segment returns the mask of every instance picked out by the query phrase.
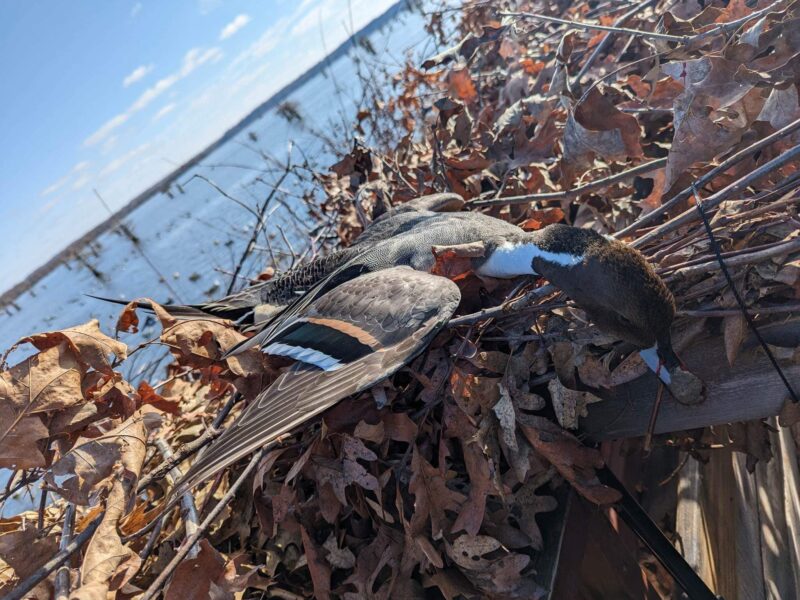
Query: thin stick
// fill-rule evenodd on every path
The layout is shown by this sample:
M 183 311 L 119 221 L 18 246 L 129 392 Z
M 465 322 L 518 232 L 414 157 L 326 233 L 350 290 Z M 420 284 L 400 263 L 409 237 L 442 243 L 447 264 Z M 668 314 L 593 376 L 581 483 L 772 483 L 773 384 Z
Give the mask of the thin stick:
M 718 261 L 720 269 L 725 278 L 736 301 L 749 327 L 759 342 L 774 369 L 779 376 L 787 390 L 793 403 L 797 404 L 800 400 L 774 356 L 770 348 L 763 338 L 752 317 L 748 312 L 744 302 L 727 267 L 726 261 L 720 256 L 720 249 L 712 230 L 710 223 L 705 213 L 703 203 L 696 189 L 694 191 L 695 206 L 700 216 L 712 247 Z
M 194 499 L 191 492 L 187 492 L 181 496 L 181 515 L 184 521 L 187 536 L 192 535 L 197 531 L 199 518 Z M 154 443 L 165 460 L 169 460 L 175 456 L 171 448 L 163 438 L 157 438 Z M 169 472 L 167 476 L 173 486 L 177 484 L 182 478 L 183 474 L 178 466 L 174 466 Z M 194 559 L 199 553 L 199 547 L 196 545 L 190 549 L 188 556 Z
M 16 587 L 12 592 L 5 596 L 3 600 L 23 600 L 31 590 L 62 564 L 76 551 L 85 543 L 90 539 L 102 520 L 103 511 L 94 521 L 90 522 L 84 530 L 67 544 L 65 548 L 61 549 L 46 563 L 38 569 Z
M 631 35 L 653 39 L 658 39 L 671 42 L 686 43 L 694 36 L 679 36 L 645 31 L 621 27 L 600 25 L 568 20 L 537 13 L 523 12 L 500 12 L 498 16 L 507 17 L 512 17 L 539 20 L 564 25 L 573 28 L 587 30 L 597 30 Z
M 692 35 L 679 36 L 645 31 L 621 27 L 599 25 L 563 19 L 537 13 L 523 12 L 500 12 L 499 16 L 503 16 L 532 19 L 555 23 L 578 29 L 589 30 L 598 30 L 625 34 L 683 44 L 696 44 L 709 38 L 737 30 L 747 22 L 760 17 L 776 8 L 784 0 L 777 0 L 766 7 L 736 20 L 720 24 L 707 31 Z
M 493 199 L 485 199 L 469 202 L 470 206 L 507 205 L 528 203 L 537 201 L 571 199 L 590 191 L 606 187 L 633 177 L 640 174 L 656 170 L 663 167 L 667 164 L 667 157 L 654 160 L 631 168 L 616 174 L 591 182 L 570 190 L 508 197 Z
M 655 427 L 663 396 L 663 392 L 665 387 L 662 382 L 659 381 L 659 385 L 655 401 L 652 409 L 647 431 L 644 442 L 644 450 L 645 454 L 649 454 L 652 448 L 652 440 Z
M 740 308 L 724 308 L 689 310 L 677 311 L 676 315 L 680 316 L 697 318 L 714 317 L 725 317 L 743 313 Z M 793 312 L 800 312 L 800 303 L 789 304 L 777 306 L 760 307 L 754 306 L 747 307 L 747 313 L 754 315 L 779 314 Z
M 245 262 L 255 246 L 258 237 L 265 224 L 264 217 L 267 209 L 282 183 L 290 173 L 292 168 L 291 163 L 287 162 L 285 170 L 280 177 L 261 206 L 258 212 L 259 216 L 257 221 L 254 227 L 250 238 L 236 265 L 227 290 L 226 295 L 230 295 L 236 283 L 237 278 Z
M 55 600 L 67 600 L 70 592 L 70 568 L 67 563 L 57 569 L 54 585 L 54 596 Z M 64 522 L 59 546 L 59 550 L 65 550 L 69 545 L 73 537 L 76 506 L 71 502 L 66 505 L 64 517 Z
M 477 322 L 492 318 L 505 316 L 512 312 L 533 311 L 545 311 L 554 308 L 559 308 L 567 305 L 561 303 L 536 306 L 529 306 L 530 302 L 545 296 L 557 290 L 551 285 L 546 285 L 536 289 L 516 300 L 502 304 L 498 306 L 482 310 L 477 312 L 452 319 L 448 322 L 447 327 L 451 328 L 466 325 L 471 325 Z
M 159 575 L 139 600 L 152 600 L 157 597 L 171 575 L 204 533 L 213 523 L 227 504 L 231 501 L 238 490 L 263 457 L 267 448 L 262 448 L 253 457 L 249 463 L 227 492 L 193 534 L 187 538 L 175 556 Z
M 759 251 L 741 254 L 729 258 L 725 260 L 727 266 L 732 267 L 739 266 L 761 262 L 768 259 L 795 251 L 800 249 L 800 238 L 796 238 L 779 245 Z M 679 268 L 668 276 L 671 278 L 677 275 L 688 276 L 703 273 L 717 269 L 718 265 L 718 261 L 716 258 L 700 264 Z
M 151 483 L 155 480 L 163 478 L 174 467 L 178 465 L 184 460 L 202 448 L 222 433 L 220 426 L 232 409 L 234 405 L 242 396 L 237 392 L 230 397 L 222 409 L 215 418 L 210 427 L 200 436 L 194 440 L 183 445 L 174 453 L 173 457 L 163 463 L 156 469 L 141 479 L 137 488 L 137 493 L 141 492 Z
M 698 189 L 703 187 L 718 175 L 726 171 L 739 162 L 751 156 L 760 150 L 800 129 L 800 118 L 784 127 L 734 154 L 697 180 L 696 185 Z M 619 238 L 625 236 L 654 222 L 661 216 L 667 213 L 670 209 L 689 198 L 692 194 L 692 187 L 690 186 L 680 192 L 656 209 L 647 214 L 640 217 L 633 223 L 615 233 L 614 237 Z
M 609 32 L 597 46 L 585 63 L 573 81 L 573 86 L 577 86 L 581 80 L 586 74 L 600 54 L 606 50 L 614 40 L 615 32 Z M 641 11 L 656 3 L 658 0 L 644 0 L 619 17 L 613 24 L 614 27 L 620 27 L 632 17 Z
M 800 154 L 800 143 L 770 161 L 703 200 L 702 207 L 704 211 L 716 207 L 723 201 L 743 191 L 750 185 L 766 175 L 780 168 L 796 159 Z M 677 216 L 632 242 L 631 246 L 637 248 L 655 240 L 667 233 L 674 231 L 683 225 L 700 218 L 696 209 L 689 209 Z

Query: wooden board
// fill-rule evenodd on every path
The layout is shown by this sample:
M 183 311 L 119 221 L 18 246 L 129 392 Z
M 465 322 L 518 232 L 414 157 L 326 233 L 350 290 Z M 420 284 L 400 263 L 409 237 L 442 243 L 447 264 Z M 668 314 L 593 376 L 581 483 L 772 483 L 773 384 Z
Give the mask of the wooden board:
M 788 394 L 786 389 L 761 349 L 742 350 L 732 368 L 727 363 L 722 336 L 709 336 L 696 341 L 681 357 L 689 368 L 706 382 L 707 397 L 704 402 L 691 406 L 681 405 L 665 392 L 654 433 L 665 433 L 733 422 L 757 419 L 778 415 Z M 581 432 L 586 439 L 598 441 L 610 439 L 643 436 L 647 430 L 658 385 L 655 375 L 649 374 L 602 394 L 604 401 L 588 406 L 589 416 L 581 420 Z M 795 389 L 800 392 L 800 365 L 782 364 L 782 368 Z

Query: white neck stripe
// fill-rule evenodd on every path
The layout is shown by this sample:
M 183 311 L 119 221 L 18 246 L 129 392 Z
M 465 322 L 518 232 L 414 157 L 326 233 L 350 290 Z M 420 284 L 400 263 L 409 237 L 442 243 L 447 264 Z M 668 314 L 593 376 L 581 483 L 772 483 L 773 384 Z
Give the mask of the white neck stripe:
M 561 266 L 572 267 L 581 263 L 584 259 L 583 255 L 575 255 L 567 253 L 557 253 L 544 250 L 533 243 L 521 243 L 515 244 L 508 242 L 495 249 L 487 259 L 475 272 L 479 275 L 498 278 L 510 278 L 525 275 L 537 275 L 533 267 L 533 259 L 538 258 Z

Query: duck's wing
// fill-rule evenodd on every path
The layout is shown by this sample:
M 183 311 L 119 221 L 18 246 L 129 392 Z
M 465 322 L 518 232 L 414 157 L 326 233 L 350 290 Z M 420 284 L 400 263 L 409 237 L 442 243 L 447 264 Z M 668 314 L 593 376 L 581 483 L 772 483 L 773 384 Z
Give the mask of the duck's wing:
M 175 489 L 174 498 L 253 451 L 270 444 L 344 398 L 367 388 L 395 372 L 425 348 L 437 331 L 449 320 L 460 300 L 459 288 L 448 279 L 413 270 L 407 267 L 396 267 L 364 275 L 344 283 L 317 299 L 296 315 L 262 348 L 266 353 L 293 358 L 299 362 L 283 374 L 246 409 L 235 423 L 198 458 Z

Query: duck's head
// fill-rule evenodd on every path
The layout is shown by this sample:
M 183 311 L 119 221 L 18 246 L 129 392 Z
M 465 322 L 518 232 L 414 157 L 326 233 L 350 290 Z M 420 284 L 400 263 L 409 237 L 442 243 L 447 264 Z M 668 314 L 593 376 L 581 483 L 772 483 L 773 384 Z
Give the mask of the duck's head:
M 675 304 L 672 294 L 651 266 L 639 252 L 618 241 L 607 238 L 593 231 L 555 223 L 536 232 L 522 233 L 511 238 L 507 236 L 488 239 L 485 245 L 485 256 L 475 270 L 480 276 L 509 277 L 526 274 L 540 274 L 563 291 L 581 307 L 602 331 L 616 336 L 642 349 L 651 349 L 657 353 L 658 363 L 670 371 L 680 365 L 672 348 L 670 329 L 675 315 Z

